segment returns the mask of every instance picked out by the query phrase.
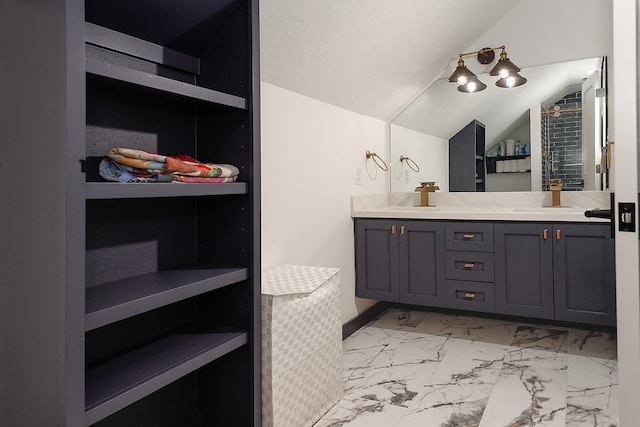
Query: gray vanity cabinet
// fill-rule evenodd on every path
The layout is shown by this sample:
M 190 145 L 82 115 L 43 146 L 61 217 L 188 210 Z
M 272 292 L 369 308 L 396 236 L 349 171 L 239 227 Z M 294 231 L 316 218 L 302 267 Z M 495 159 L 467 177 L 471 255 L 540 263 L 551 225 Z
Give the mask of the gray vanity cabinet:
M 480 222 L 447 222 L 446 227 L 446 278 L 447 308 L 487 312 L 495 312 L 494 295 L 494 265 L 493 224 Z
M 494 228 L 495 262 L 495 308 L 497 313 L 547 319 L 554 319 L 552 245 L 551 236 L 552 228 L 549 224 L 527 223 L 495 223 Z
M 444 247 L 444 224 L 440 222 L 396 220 L 356 219 L 355 225 L 356 251 L 356 292 L 359 297 L 411 304 L 445 307 Z
M 497 313 L 612 326 L 616 324 L 615 311 L 615 275 L 614 244 L 610 234 L 610 224 L 533 223 L 529 224 L 517 223 L 502 223 L 494 225 L 496 256 L 495 284 Z
M 553 243 L 554 241 L 553 255 L 555 319 L 612 326 L 616 324 L 615 299 L 615 252 L 609 224 L 559 224 L 554 226 Z
M 397 235 L 397 221 L 391 220 L 362 220 L 358 219 L 355 223 L 356 288 L 357 296 L 361 297 L 393 302 L 399 302 L 398 248 Z M 396 233 L 391 231 L 395 227 Z
M 356 296 L 392 302 L 555 320 L 567 321 L 609 326 L 615 325 L 615 276 L 614 247 L 609 224 L 457 221 L 445 221 L 355 218 L 356 270 Z
M 426 305 L 438 307 L 444 307 L 446 303 L 446 297 L 444 243 L 444 222 L 405 221 L 399 224 L 399 250 L 400 302 L 410 304 Z

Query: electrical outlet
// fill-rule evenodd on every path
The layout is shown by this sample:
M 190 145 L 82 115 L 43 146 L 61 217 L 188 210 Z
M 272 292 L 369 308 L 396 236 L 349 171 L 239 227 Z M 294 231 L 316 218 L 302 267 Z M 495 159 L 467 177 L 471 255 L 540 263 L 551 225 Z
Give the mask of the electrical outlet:
M 358 185 L 362 185 L 362 168 L 360 167 L 356 167 L 355 172 L 355 184 Z

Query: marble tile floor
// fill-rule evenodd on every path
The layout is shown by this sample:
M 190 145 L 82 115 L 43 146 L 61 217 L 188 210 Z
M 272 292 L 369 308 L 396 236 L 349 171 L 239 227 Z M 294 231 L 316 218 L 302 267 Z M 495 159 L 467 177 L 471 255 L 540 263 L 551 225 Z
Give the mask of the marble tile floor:
M 313 427 L 457 427 L 594 426 L 603 427 L 616 426 L 618 422 L 618 388 L 615 332 L 530 324 L 513 321 L 392 308 L 345 340 L 343 346 L 345 396 L 316 423 Z

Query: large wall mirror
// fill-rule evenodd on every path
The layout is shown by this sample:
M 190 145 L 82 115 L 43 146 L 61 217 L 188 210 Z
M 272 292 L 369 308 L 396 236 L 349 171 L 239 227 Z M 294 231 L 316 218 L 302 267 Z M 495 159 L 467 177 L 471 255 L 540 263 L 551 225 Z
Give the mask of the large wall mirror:
M 606 104 L 607 68 L 606 58 L 598 57 L 525 68 L 519 73 L 529 79 L 525 85 L 508 89 L 497 87 L 489 76 L 480 76 L 488 86 L 484 91 L 469 94 L 458 92 L 455 83 L 449 83 L 444 79 L 436 81 L 395 118 L 390 124 L 391 192 L 414 191 L 420 181 L 436 181 L 442 191 L 449 191 L 449 164 L 453 174 L 456 162 L 449 158 L 449 139 L 474 120 L 484 124 L 486 169 L 484 191 L 539 191 L 548 189 L 550 179 L 561 178 L 565 190 L 608 190 L 607 158 L 605 144 L 607 133 Z M 523 148 L 513 156 L 503 156 L 512 153 L 501 150 L 501 146 L 518 145 Z

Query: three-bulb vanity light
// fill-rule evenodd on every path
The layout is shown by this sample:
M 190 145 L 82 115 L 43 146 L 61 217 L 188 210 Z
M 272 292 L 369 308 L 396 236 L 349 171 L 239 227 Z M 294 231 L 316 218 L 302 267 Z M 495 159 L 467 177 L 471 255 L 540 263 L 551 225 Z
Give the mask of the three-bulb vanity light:
M 489 76 L 496 76 L 500 77 L 495 84 L 499 87 L 508 88 L 520 86 L 526 83 L 528 80 L 517 73 L 521 70 L 509 60 L 504 45 L 494 48 L 484 48 L 477 51 L 465 53 L 460 53 L 457 67 L 448 80 L 450 82 L 455 82 L 459 84 L 457 90 L 464 93 L 470 93 L 482 91 L 488 86 L 480 81 L 475 74 L 466 67 L 462 58 L 465 56 L 477 54 L 478 61 L 482 64 L 491 64 L 495 58 L 495 50 L 501 49 L 500 57 L 497 63 L 489 73 Z

